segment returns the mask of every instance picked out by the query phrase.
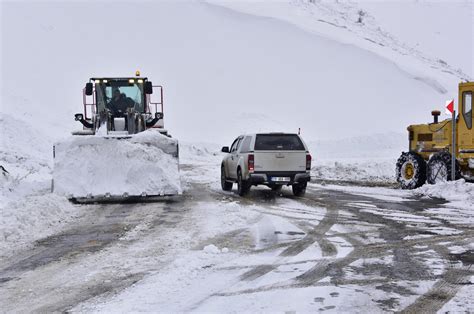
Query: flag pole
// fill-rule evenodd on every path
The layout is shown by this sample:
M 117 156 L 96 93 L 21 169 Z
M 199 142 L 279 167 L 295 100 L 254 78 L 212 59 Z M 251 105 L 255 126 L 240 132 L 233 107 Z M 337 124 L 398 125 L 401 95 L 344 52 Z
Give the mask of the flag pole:
M 453 107 L 452 118 L 452 149 L 451 168 L 451 180 L 454 181 L 455 181 L 455 172 L 456 152 L 456 112 Z

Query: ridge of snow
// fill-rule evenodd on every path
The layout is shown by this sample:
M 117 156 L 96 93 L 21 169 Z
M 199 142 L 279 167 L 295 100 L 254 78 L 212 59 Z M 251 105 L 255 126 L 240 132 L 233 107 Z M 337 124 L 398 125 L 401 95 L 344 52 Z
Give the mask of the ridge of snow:
M 273 18 L 287 22 L 307 31 L 345 44 L 356 46 L 374 53 L 393 62 L 399 67 L 411 75 L 413 79 L 421 81 L 440 93 L 445 95 L 453 86 L 453 79 L 460 81 L 469 81 L 473 79 L 461 69 L 455 68 L 444 61 L 412 47 L 381 28 L 376 19 L 369 13 L 364 10 L 360 4 L 349 1 L 322 1 L 314 0 L 260 1 L 235 0 L 231 1 L 225 0 L 206 0 L 206 2 L 224 7 L 244 13 L 269 18 Z M 468 8 L 469 1 L 465 4 Z

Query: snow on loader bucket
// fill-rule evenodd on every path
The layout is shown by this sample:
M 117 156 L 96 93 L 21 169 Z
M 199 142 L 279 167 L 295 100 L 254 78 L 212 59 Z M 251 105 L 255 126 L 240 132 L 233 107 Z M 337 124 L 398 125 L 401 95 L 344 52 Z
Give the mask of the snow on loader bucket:
M 143 201 L 154 200 L 181 194 L 178 157 L 179 153 L 178 141 L 168 135 L 163 123 L 163 99 L 161 86 L 154 86 L 160 90 L 159 102 L 153 103 L 150 96 L 153 91 L 153 85 L 145 78 L 140 77 L 138 72 L 137 77 L 117 78 L 92 78 L 84 90 L 84 114 L 76 114 L 75 119 L 83 124 L 83 130 L 73 133 L 72 137 L 55 144 L 53 151 L 54 156 L 53 191 L 76 202 L 131 201 Z M 87 104 L 88 98 L 93 100 Z

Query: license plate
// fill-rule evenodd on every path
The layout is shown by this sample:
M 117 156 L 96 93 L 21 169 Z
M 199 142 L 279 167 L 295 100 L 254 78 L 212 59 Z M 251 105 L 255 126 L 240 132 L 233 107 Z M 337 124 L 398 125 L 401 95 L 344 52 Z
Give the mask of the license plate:
M 277 182 L 285 182 L 290 181 L 290 178 L 288 177 L 272 177 L 272 181 Z

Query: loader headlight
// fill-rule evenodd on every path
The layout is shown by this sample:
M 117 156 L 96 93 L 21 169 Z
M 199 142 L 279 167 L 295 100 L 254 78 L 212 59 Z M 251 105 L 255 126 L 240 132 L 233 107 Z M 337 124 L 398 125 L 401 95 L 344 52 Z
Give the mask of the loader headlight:
M 129 83 L 134 84 L 134 79 L 129 79 Z
M 82 121 L 83 119 L 83 114 L 79 113 L 77 114 L 75 114 L 75 120 L 78 121 Z

